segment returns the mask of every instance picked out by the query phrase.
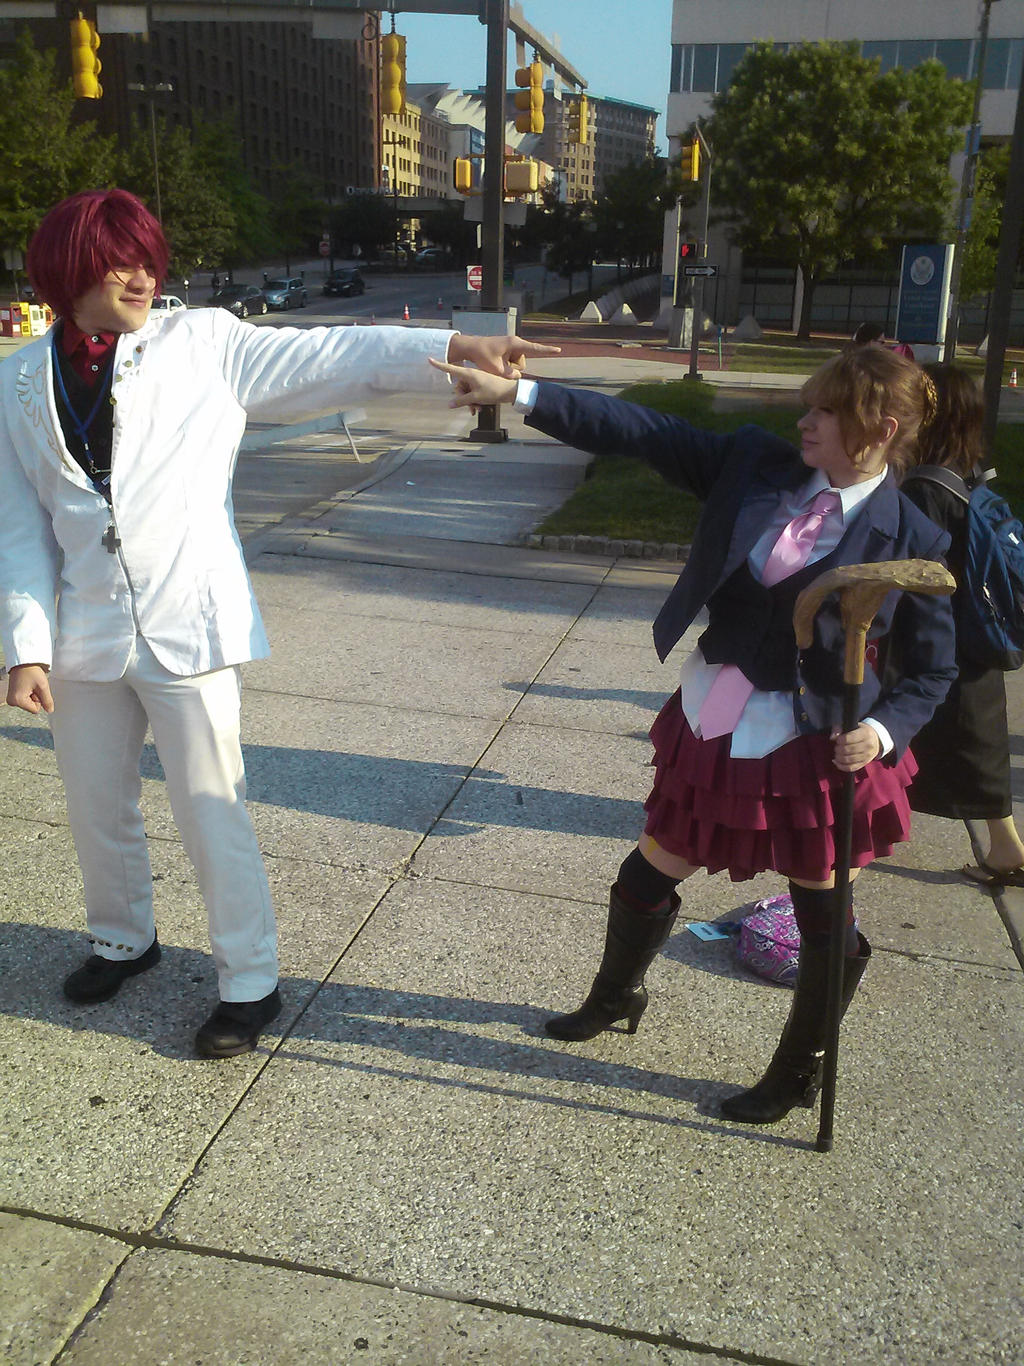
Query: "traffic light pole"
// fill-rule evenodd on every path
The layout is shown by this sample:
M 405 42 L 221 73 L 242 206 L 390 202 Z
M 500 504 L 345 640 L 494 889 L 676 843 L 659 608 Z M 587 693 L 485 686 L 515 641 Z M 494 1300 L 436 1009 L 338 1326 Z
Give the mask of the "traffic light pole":
M 703 317 L 703 304 L 705 276 L 698 276 L 694 279 L 690 358 L 687 379 L 702 379 L 699 369 L 699 343 Z M 706 169 L 704 188 L 703 221 L 700 240 L 702 251 L 702 259 L 706 257 L 708 241 L 712 156 L 710 148 L 697 123 L 693 133 L 699 140 L 705 161 Z
M 509 0 L 485 0 L 487 35 L 484 168 L 482 206 L 482 270 L 481 309 L 496 311 L 503 306 L 504 245 L 504 181 L 506 65 Z M 483 442 L 499 442 L 507 440 L 508 432 L 500 427 L 498 405 L 480 407 L 477 427 L 469 433 L 469 440 Z

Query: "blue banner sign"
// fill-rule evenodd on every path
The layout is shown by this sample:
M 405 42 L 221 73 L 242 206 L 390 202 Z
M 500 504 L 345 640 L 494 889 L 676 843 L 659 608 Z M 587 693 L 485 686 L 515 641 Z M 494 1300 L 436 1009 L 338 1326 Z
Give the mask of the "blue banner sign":
M 952 244 L 922 245 L 904 245 L 902 251 L 899 294 L 895 335 L 897 341 L 924 344 L 941 344 L 944 340 L 953 252 Z

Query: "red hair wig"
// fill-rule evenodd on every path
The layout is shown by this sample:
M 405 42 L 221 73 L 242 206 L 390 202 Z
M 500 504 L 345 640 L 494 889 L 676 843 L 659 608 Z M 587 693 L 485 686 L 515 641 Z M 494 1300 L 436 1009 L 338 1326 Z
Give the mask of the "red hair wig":
M 50 305 L 59 317 L 70 318 L 77 303 L 89 290 L 101 282 L 112 268 L 146 265 L 156 278 L 158 291 L 167 270 L 169 251 L 160 223 L 137 197 L 122 189 L 82 191 L 61 201 L 47 213 L 30 241 L 26 256 L 26 270 L 40 300 Z

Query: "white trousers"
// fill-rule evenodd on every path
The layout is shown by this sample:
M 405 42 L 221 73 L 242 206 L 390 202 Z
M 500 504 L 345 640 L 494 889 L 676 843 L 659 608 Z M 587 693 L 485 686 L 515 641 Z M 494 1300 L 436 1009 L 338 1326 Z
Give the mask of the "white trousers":
M 138 636 L 124 676 L 115 682 L 88 682 L 51 679 L 55 710 L 50 718 L 57 760 L 66 793 L 70 827 L 83 877 L 88 923 L 96 954 L 116 961 L 137 957 L 149 947 L 155 934 L 152 879 L 140 802 L 140 762 L 148 721 L 165 774 L 170 805 L 186 851 L 195 868 L 208 915 L 210 939 L 222 1001 L 251 1001 L 269 994 L 277 984 L 276 927 L 265 868 L 245 804 L 245 780 L 240 741 L 240 671 L 236 666 L 185 678 L 164 670 L 142 638 Z

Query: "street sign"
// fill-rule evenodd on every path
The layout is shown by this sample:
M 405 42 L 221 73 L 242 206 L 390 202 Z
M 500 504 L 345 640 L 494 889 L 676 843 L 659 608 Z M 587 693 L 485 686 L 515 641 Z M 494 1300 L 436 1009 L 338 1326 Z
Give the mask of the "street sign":
M 319 253 L 321 257 L 326 257 L 330 255 L 330 245 L 329 241 L 322 240 L 319 244 Z
M 685 276 L 692 277 L 715 277 L 718 273 L 718 265 L 704 264 L 702 265 L 686 265 L 683 267 Z
M 483 274 L 483 266 L 478 264 L 468 266 L 466 271 L 467 281 L 467 290 L 474 291 L 480 291 L 482 288 Z

